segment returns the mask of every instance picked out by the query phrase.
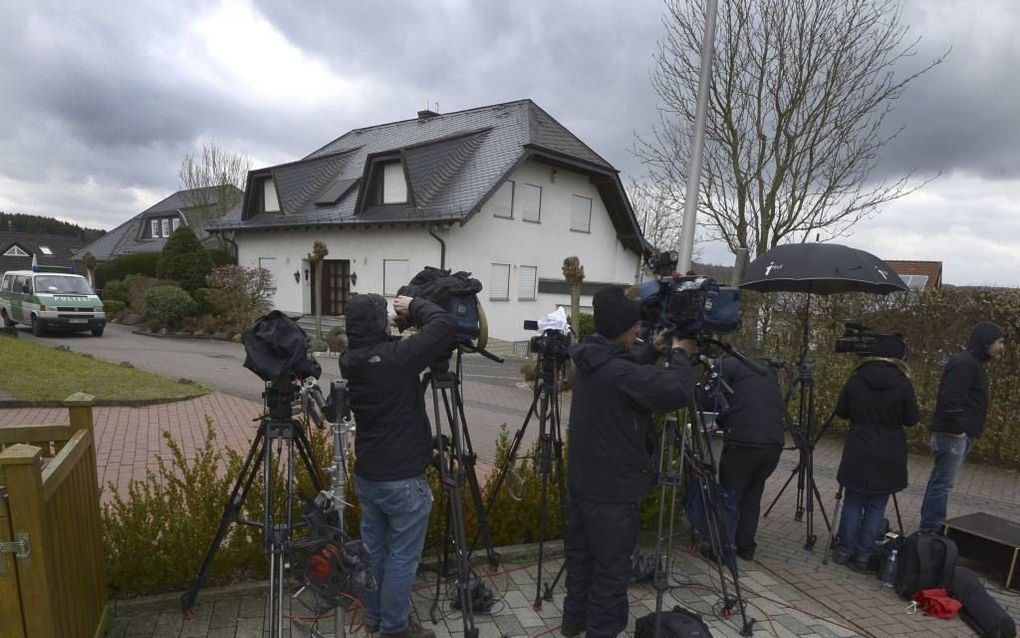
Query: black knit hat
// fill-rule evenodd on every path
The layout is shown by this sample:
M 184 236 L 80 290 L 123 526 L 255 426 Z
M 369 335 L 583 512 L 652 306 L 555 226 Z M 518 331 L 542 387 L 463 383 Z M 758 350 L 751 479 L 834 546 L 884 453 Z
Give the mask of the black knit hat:
M 597 292 L 593 298 L 594 320 L 596 331 L 605 338 L 612 339 L 623 333 L 640 320 L 641 306 L 639 301 L 627 298 L 623 286 L 608 286 Z
M 902 336 L 894 334 L 895 335 L 888 335 L 878 340 L 873 347 L 873 354 L 878 357 L 902 359 L 906 358 L 907 348 Z

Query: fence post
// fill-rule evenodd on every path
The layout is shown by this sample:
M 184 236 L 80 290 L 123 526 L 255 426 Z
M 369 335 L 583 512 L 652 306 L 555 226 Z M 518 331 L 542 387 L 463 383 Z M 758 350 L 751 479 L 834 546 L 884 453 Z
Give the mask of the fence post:
M 78 392 L 68 397 L 63 401 L 63 405 L 68 408 L 70 428 L 72 433 L 79 430 L 93 430 L 94 426 L 93 413 L 92 408 L 94 404 L 95 396 L 84 393 Z
M 41 470 L 41 448 L 22 444 L 15 444 L 0 452 L 0 469 L 3 473 L 8 491 L 8 503 L 12 535 L 16 538 L 23 533 L 28 536 L 30 548 L 28 557 L 17 559 L 18 578 L 27 636 L 57 636 L 54 623 L 56 615 L 52 597 L 56 590 L 47 560 L 48 547 L 44 522 L 45 506 Z

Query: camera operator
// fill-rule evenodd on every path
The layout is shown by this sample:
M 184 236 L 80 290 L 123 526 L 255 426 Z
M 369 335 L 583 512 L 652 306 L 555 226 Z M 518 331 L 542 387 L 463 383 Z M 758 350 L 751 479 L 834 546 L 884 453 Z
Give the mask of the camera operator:
M 423 298 L 396 297 L 393 302 L 397 322 L 419 326 L 418 333 L 407 339 L 390 336 L 386 298 L 376 294 L 355 295 L 347 305 L 346 326 L 349 346 L 340 359 L 340 371 L 349 384 L 352 410 L 357 423 L 356 440 L 355 488 L 362 507 L 361 536 L 370 552 L 377 589 L 363 600 L 366 624 L 373 633 L 381 629 L 381 636 L 408 638 L 434 638 L 435 633 L 410 621 L 411 592 L 426 533 L 433 496 L 423 473 L 433 460 L 433 434 L 427 418 L 420 373 L 448 353 L 454 338 L 454 318 L 442 308 Z
M 651 413 L 676 409 L 691 404 L 694 388 L 689 358 L 698 348 L 693 340 L 673 338 L 665 369 L 641 363 L 632 351 L 640 328 L 641 305 L 638 301 L 627 298 L 622 287 L 612 286 L 600 290 L 593 298 L 595 333 L 569 350 L 576 368 L 569 423 L 568 506 L 565 544 L 566 584 L 562 631 L 563 636 L 577 636 L 584 630 L 589 638 L 617 635 L 625 629 L 628 617 L 627 587 L 631 572 L 631 555 L 638 540 L 640 503 L 655 479 L 654 438 Z
M 918 403 L 905 361 L 906 345 L 899 335 L 886 335 L 876 341 L 870 353 L 845 382 L 834 413 L 841 418 L 851 421 L 836 479 L 845 490 L 844 505 L 833 558 L 833 562 L 866 571 L 878 539 L 883 532 L 885 509 L 890 495 L 907 487 L 907 449 L 905 428 L 915 425 L 919 419 Z
M 946 367 L 941 380 L 931 427 L 931 448 L 934 455 L 934 462 L 922 502 L 920 531 L 937 532 L 946 518 L 948 499 L 960 468 L 974 441 L 981 436 L 986 418 L 989 398 L 986 366 L 989 361 L 1000 356 L 1005 351 L 1005 334 L 1001 327 L 991 322 L 984 321 L 974 325 L 965 350 L 952 357 Z
M 736 554 L 746 560 L 753 560 L 756 547 L 755 537 L 759 521 L 760 505 L 765 483 L 778 465 L 784 443 L 783 425 L 785 406 L 775 369 L 769 365 L 765 374 L 760 374 L 733 356 L 724 356 L 715 362 L 718 373 L 733 393 L 728 396 L 729 406 L 716 417 L 719 428 L 724 431 L 724 445 L 720 460 L 720 482 L 734 491 L 737 505 Z

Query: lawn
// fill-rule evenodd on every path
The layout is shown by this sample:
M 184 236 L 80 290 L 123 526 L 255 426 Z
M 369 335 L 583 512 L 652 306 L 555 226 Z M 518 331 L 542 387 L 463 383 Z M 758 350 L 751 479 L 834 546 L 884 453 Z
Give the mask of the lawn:
M 12 337 L 0 336 L 0 389 L 17 400 L 34 401 L 60 401 L 78 391 L 94 395 L 99 401 L 130 401 L 187 398 L 206 394 L 210 391 L 201 385 L 179 383 L 157 375 L 69 352 L 26 342 Z

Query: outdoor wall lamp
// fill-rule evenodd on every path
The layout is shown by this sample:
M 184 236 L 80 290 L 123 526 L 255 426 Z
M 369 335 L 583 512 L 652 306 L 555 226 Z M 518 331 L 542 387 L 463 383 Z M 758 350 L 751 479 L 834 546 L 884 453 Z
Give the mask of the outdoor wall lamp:
M 355 273 L 351 273 L 350 277 L 350 281 L 352 286 L 356 286 L 357 278 L 357 274 Z
M 295 278 L 295 283 L 300 283 L 300 272 L 296 270 L 293 274 L 294 280 Z

